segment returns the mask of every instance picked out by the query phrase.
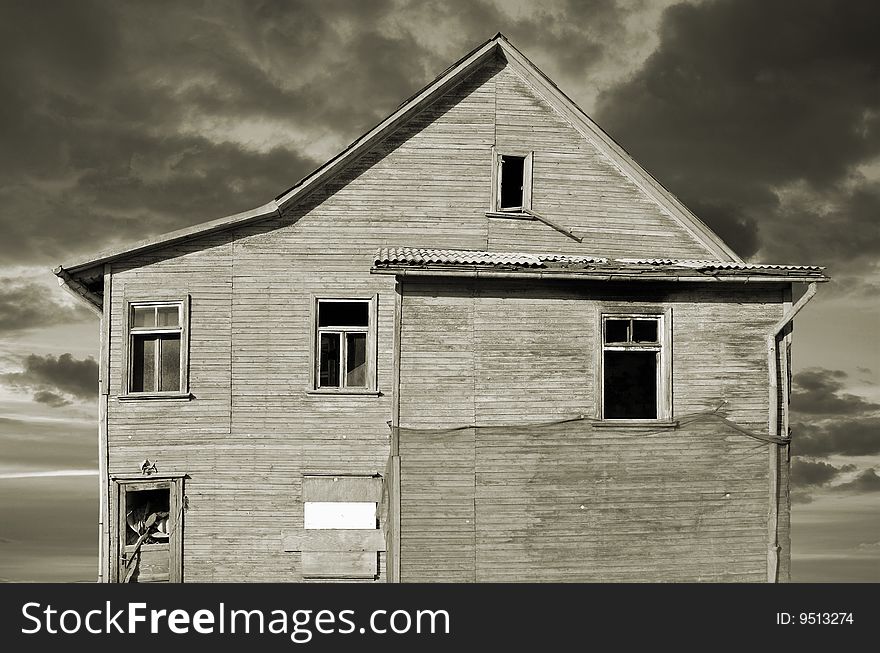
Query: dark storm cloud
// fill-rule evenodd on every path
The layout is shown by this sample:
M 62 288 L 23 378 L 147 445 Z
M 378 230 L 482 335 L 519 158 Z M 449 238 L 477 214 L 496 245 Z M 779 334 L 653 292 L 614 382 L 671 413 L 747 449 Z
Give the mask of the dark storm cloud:
M 602 58 L 602 50 L 590 33 L 616 34 L 627 14 L 640 8 L 639 2 L 621 10 L 613 0 L 571 1 L 513 18 L 496 2 L 423 3 L 386 0 L 221 2 L 205 5 L 174 2 L 126 3 L 87 1 L 74 3 L 6 2 L 0 6 L 0 163 L 4 231 L 0 253 L 9 262 L 57 263 L 111 245 L 245 210 L 265 203 L 378 121 L 457 58 L 499 30 L 564 75 L 578 79 Z
M 85 321 L 92 315 L 85 308 L 63 304 L 44 286 L 19 279 L 0 277 L 0 333 L 17 331 L 35 327 Z M 45 274 L 49 276 L 48 269 Z
M 13 372 L 0 375 L 0 381 L 12 388 L 33 392 L 35 401 L 57 407 L 71 402 L 68 397 L 80 400 L 88 400 L 94 398 L 97 394 L 98 365 L 95 359 L 90 357 L 80 360 L 76 359 L 68 352 L 57 357 L 52 355 L 43 356 L 32 354 L 24 358 L 22 362 L 24 369 L 20 372 Z
M 880 477 L 873 467 L 864 471 L 851 481 L 834 487 L 834 491 L 862 494 L 880 492 Z
M 842 467 L 837 467 L 831 464 L 821 461 L 810 461 L 793 458 L 791 465 L 791 479 L 794 486 L 801 488 L 811 486 L 822 486 L 832 481 L 839 476 L 842 472 L 853 471 L 854 467 L 850 465 Z
M 601 97 L 598 119 L 635 156 L 690 205 L 740 253 L 801 262 L 856 263 L 880 253 L 877 189 L 855 172 L 853 167 L 880 155 L 880 3 L 820 1 L 721 0 L 668 8 L 662 22 L 660 45 L 634 77 Z M 809 201 L 810 193 L 824 193 L 825 204 Z M 797 189 L 790 198 L 779 189 Z
M 48 390 L 39 390 L 34 392 L 33 399 L 35 402 L 44 404 L 53 407 L 62 407 L 71 404 L 72 402 L 61 395 Z
M 867 414 L 880 411 L 880 404 L 868 401 L 858 396 L 847 393 L 844 390 L 847 374 L 840 370 L 830 370 L 822 368 L 811 368 L 793 375 L 792 381 L 791 409 L 797 413 L 813 415 L 824 415 L 849 416 Z
M 880 416 L 865 417 L 825 421 L 819 424 L 794 423 L 792 427 L 792 452 L 797 455 L 818 456 L 825 456 L 837 454 L 855 456 L 880 454 Z
M 836 454 L 858 456 L 880 454 L 880 405 L 845 391 L 848 376 L 844 371 L 821 368 L 811 368 L 793 375 L 791 405 L 795 420 L 792 426 L 792 450 L 795 455 L 824 456 Z

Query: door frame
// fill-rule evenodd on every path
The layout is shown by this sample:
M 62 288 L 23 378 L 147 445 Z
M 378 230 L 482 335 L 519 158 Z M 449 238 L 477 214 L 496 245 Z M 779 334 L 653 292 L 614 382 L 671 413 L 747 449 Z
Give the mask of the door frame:
M 184 490 L 184 474 L 175 475 L 164 474 L 160 476 L 134 476 L 126 477 L 110 476 L 110 540 L 109 544 L 110 558 L 110 582 L 118 583 L 125 580 L 121 577 L 124 568 L 120 562 L 124 551 L 125 515 L 123 503 L 128 490 L 146 490 L 169 489 L 169 582 L 176 583 L 183 582 L 183 552 L 185 499 Z

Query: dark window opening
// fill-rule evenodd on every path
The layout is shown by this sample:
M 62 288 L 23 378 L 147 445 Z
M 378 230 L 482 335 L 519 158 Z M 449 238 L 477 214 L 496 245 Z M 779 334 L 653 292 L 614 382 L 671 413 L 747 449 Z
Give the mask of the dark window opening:
M 180 334 L 155 335 L 137 334 L 132 336 L 132 365 L 131 392 L 167 392 L 180 390 Z
M 500 188 L 499 209 L 522 209 L 524 204 L 524 185 L 525 157 L 519 156 L 501 156 L 500 163 Z
M 608 319 L 605 323 L 605 343 L 625 343 L 629 341 L 630 320 L 612 319 Z
M 341 334 L 337 333 L 322 333 L 320 339 L 320 368 L 319 385 L 322 387 L 339 387 L 340 383 L 339 371 L 340 367 L 341 349 L 339 345 Z
M 319 302 L 318 327 L 343 327 L 354 326 L 367 327 L 369 322 L 369 306 L 367 302 L 361 301 L 357 302 L 333 301 Z
M 660 317 L 609 316 L 603 319 L 603 342 L 602 415 L 604 419 L 659 419 L 659 367 L 663 358 L 659 337 Z
M 658 339 L 657 320 L 644 320 L 634 319 L 632 322 L 632 341 L 638 343 L 657 343 Z
M 142 544 L 154 544 L 167 543 L 170 535 L 169 528 L 170 504 L 170 490 L 166 488 L 147 490 L 127 490 L 125 496 L 125 513 L 126 529 L 124 541 L 126 545 L 135 545 L 143 538 Z
M 658 353 L 647 351 L 606 351 L 604 355 L 604 417 L 608 419 L 657 419 L 657 367 Z

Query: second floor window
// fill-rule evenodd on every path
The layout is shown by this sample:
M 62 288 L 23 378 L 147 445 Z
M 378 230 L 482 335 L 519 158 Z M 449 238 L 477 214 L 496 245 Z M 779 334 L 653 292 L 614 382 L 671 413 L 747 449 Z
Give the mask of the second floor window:
M 184 319 L 184 307 L 182 302 L 134 302 L 129 305 L 129 368 L 128 393 L 174 393 L 182 391 L 184 372 L 183 365 Z
M 371 300 L 351 300 L 319 299 L 317 305 L 317 388 L 358 389 L 368 389 L 370 385 L 370 346 Z
M 608 420 L 620 419 L 629 420 L 655 420 L 667 417 L 666 396 L 663 369 L 663 317 L 659 315 L 604 315 L 602 322 L 602 418 Z

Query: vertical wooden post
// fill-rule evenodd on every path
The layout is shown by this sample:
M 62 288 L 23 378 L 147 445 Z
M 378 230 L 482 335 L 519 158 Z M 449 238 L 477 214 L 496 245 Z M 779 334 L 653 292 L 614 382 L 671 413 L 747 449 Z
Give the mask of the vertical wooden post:
M 110 347 L 112 272 L 110 264 L 105 264 L 103 270 L 103 306 L 100 324 L 99 375 L 98 416 L 99 513 L 98 518 L 98 582 L 110 582 L 110 568 L 109 559 L 113 552 L 109 550 L 110 519 L 109 514 L 108 442 L 108 410 L 110 386 Z
M 791 295 L 791 286 L 783 289 L 783 319 L 767 337 L 769 384 L 769 417 L 768 432 L 773 437 L 778 437 L 780 433 L 779 425 L 781 420 L 787 431 L 788 417 L 788 399 L 787 380 L 788 368 L 785 349 L 780 362 L 779 347 L 780 342 L 785 348 L 790 338 L 789 324 L 794 315 L 792 310 Z M 769 495 L 767 568 L 768 582 L 777 583 L 779 578 L 779 555 L 780 551 L 779 536 L 780 480 L 780 445 L 772 442 L 769 445 Z M 780 403 L 779 375 L 783 377 L 782 399 Z M 786 437 L 788 432 L 783 432 L 781 436 Z M 780 332 L 785 333 L 780 341 Z
M 391 456 L 399 456 L 399 435 L 398 430 L 400 419 L 400 376 L 402 309 L 403 298 L 401 282 L 398 277 L 395 286 L 395 306 L 393 331 L 392 410 L 392 427 Z
M 390 536 L 387 548 L 388 562 L 387 576 L 390 583 L 400 583 L 400 511 L 401 503 L 399 439 L 400 407 L 400 368 L 401 346 L 402 306 L 403 299 L 401 283 L 398 278 L 395 288 L 395 301 L 393 347 L 392 413 L 391 428 L 390 465 L 389 524 Z

